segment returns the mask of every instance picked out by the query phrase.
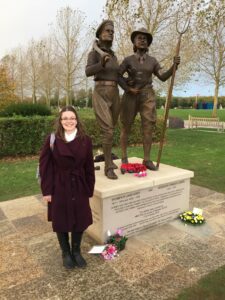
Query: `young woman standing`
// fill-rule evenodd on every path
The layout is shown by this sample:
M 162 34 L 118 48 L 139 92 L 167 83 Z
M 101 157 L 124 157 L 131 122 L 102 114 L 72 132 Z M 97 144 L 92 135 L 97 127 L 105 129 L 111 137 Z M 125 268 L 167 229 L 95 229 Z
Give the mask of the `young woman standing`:
M 80 253 L 80 248 L 83 232 L 92 222 L 92 216 L 89 203 L 89 199 L 93 194 L 95 181 L 94 166 L 92 150 L 92 143 L 90 138 L 86 135 L 75 110 L 72 106 L 66 106 L 60 111 L 58 119 L 53 151 L 50 146 L 50 135 L 43 145 L 39 161 L 40 165 L 41 187 L 43 198 L 48 204 L 48 221 L 52 221 L 53 232 L 56 232 L 60 247 L 62 251 L 63 264 L 65 268 L 70 269 L 76 267 L 86 267 L 86 262 Z M 71 232 L 71 243 L 70 245 L 69 232 Z

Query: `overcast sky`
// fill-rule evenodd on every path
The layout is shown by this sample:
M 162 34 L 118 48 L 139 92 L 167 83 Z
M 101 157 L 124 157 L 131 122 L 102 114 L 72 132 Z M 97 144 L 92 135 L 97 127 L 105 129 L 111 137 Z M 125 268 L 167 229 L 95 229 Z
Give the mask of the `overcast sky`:
M 27 46 L 28 42 L 33 38 L 37 40 L 47 35 L 49 31 L 49 24 L 55 23 L 57 11 L 63 7 L 69 6 L 73 9 L 78 9 L 83 12 L 84 12 L 87 18 L 87 24 L 98 23 L 102 20 L 102 10 L 107 0 L 0 0 L 0 59 L 12 49 L 19 46 Z M 214 90 L 213 85 L 202 83 L 204 81 L 200 79 L 198 81 L 194 80 L 190 83 L 174 91 L 174 95 L 184 96 L 197 95 L 213 95 Z M 220 95 L 225 95 L 225 87 L 220 89 Z
M 74 9 L 78 9 L 83 12 L 84 12 L 87 18 L 87 23 L 98 22 L 102 20 L 102 10 L 107 0 L 0 0 L 0 58 L 3 56 L 13 48 L 22 45 L 27 45 L 32 38 L 37 39 L 41 38 L 48 34 L 49 26 L 50 23 L 55 23 L 57 11 L 63 7 L 69 6 Z

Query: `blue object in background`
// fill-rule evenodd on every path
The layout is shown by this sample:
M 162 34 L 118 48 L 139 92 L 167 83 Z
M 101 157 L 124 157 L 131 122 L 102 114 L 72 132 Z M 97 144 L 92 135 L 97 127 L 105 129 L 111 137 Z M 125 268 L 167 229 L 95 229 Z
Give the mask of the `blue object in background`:
M 207 103 L 207 109 L 213 109 L 213 103 L 211 102 L 209 103 Z

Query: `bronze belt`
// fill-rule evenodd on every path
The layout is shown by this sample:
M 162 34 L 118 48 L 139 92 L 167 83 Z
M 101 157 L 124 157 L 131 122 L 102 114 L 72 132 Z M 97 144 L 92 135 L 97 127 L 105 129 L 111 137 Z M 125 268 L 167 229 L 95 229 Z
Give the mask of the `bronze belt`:
M 99 80 L 101 81 L 96 81 L 95 84 L 95 86 L 115 86 L 116 87 L 117 86 L 117 82 L 115 81 L 103 81 Z

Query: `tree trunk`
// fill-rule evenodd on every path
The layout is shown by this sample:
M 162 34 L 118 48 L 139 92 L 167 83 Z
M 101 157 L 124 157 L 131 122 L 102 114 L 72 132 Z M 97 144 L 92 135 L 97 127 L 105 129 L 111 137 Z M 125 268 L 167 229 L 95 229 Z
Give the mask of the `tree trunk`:
M 217 117 L 217 112 L 218 98 L 219 88 L 219 84 L 216 80 L 215 84 L 214 97 L 213 109 L 212 113 L 212 117 Z
M 47 106 L 51 107 L 50 106 L 50 94 L 47 90 L 46 93 L 46 102 Z
M 67 73 L 66 84 L 66 105 L 67 107 L 70 103 L 70 87 L 69 80 L 70 82 L 69 76 Z
M 32 94 L 32 101 L 34 105 L 36 102 L 36 96 L 34 91 Z
M 20 84 L 20 90 L 21 98 L 21 102 L 25 101 L 24 100 L 24 89 L 23 84 L 21 79 Z
M 33 88 L 32 95 L 32 101 L 34 105 L 37 101 L 35 100 L 37 100 L 36 95 L 36 88 L 35 81 L 33 81 L 33 86 L 32 90 Z

